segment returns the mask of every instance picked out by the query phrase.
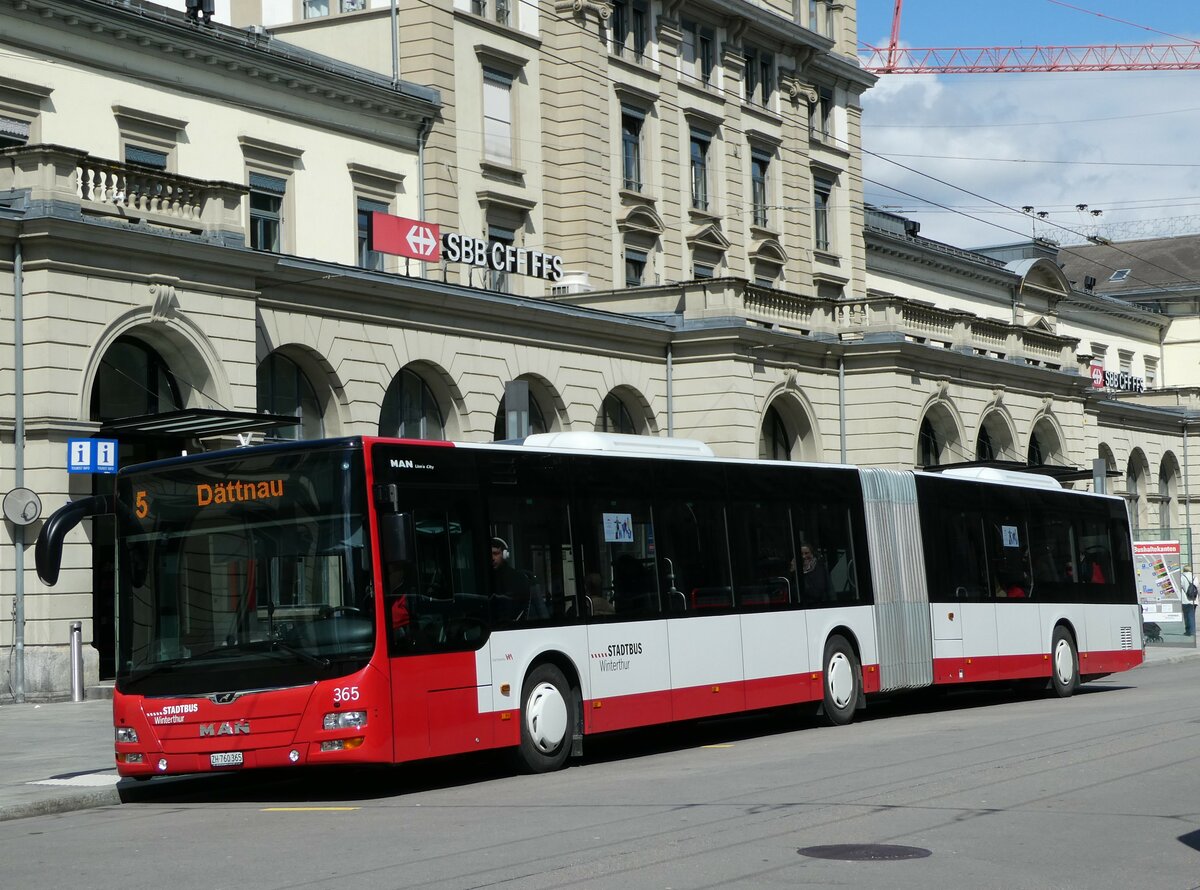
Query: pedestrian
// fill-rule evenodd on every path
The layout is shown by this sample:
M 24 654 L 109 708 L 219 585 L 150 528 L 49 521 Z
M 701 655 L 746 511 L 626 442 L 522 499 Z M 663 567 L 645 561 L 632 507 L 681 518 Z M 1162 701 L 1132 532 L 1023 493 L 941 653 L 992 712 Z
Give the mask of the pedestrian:
M 1184 635 L 1194 637 L 1196 625 L 1195 619 L 1198 595 L 1198 588 L 1190 565 L 1187 565 L 1181 574 L 1182 602 L 1184 625 Z

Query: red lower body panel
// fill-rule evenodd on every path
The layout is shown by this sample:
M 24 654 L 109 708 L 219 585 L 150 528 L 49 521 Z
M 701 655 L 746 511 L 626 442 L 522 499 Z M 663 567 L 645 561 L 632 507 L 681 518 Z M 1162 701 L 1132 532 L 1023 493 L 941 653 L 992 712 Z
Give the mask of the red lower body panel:
M 933 666 L 934 685 L 959 684 L 1025 679 L 1049 678 L 1051 674 L 1051 661 L 1049 653 L 936 659 Z M 1082 676 L 1111 673 L 1128 670 L 1142 663 L 1144 653 L 1139 649 L 1079 653 L 1079 671 Z
M 677 721 L 734 714 L 745 711 L 820 701 L 824 695 L 822 675 L 819 671 L 801 674 L 677 689 L 670 692 L 655 692 L 588 700 L 584 702 L 585 733 L 589 734 L 641 727 Z M 863 668 L 863 688 L 868 693 L 880 691 L 879 671 L 875 664 Z

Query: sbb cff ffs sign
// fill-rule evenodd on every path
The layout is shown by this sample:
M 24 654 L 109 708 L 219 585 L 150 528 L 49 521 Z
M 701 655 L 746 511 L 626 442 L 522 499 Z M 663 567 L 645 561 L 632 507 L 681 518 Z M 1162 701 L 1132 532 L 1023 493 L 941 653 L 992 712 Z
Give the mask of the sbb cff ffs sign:
M 441 233 L 437 225 L 376 212 L 372 214 L 371 250 L 432 262 L 462 263 L 499 272 L 519 274 L 555 282 L 562 279 L 563 263 L 561 256 L 516 247 L 503 242 L 480 239 L 454 232 Z

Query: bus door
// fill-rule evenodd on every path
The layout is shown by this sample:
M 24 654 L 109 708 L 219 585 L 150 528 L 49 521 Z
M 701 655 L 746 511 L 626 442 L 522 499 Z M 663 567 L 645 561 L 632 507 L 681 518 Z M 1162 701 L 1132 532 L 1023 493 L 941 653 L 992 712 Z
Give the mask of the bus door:
M 803 589 L 798 568 L 796 537 L 788 504 L 777 499 L 785 485 L 777 485 L 774 491 L 752 488 L 754 476 L 750 474 L 730 487 L 741 495 L 729 505 L 727 515 L 735 602 L 739 613 L 746 707 L 752 709 L 791 704 L 819 696 L 820 683 L 811 679 L 808 613 L 799 608 Z
M 588 662 L 590 698 L 583 708 L 586 732 L 608 731 L 669 721 L 672 717 L 670 693 L 670 663 L 665 604 L 656 571 L 656 540 L 648 500 L 630 495 L 604 492 L 602 476 L 581 480 L 591 490 L 578 500 L 574 528 L 580 529 L 577 541 L 586 594 L 583 602 L 588 613 Z M 622 461 L 612 467 L 614 474 L 621 474 L 627 464 L 642 464 L 638 461 Z M 589 477 L 590 464 L 580 463 L 581 476 Z
M 400 514 L 381 517 L 381 553 L 392 689 L 395 758 L 399 761 L 483 749 L 493 746 L 495 721 L 491 711 L 491 668 L 488 643 L 489 615 L 481 571 L 488 544 L 476 498 L 459 492 L 402 492 Z
M 977 655 L 979 625 L 988 611 L 994 620 L 993 593 L 988 571 L 983 514 L 979 511 L 931 499 L 930 510 L 934 520 L 925 525 L 923 533 L 929 556 L 927 567 L 933 635 L 934 682 L 966 682 L 972 679 L 966 658 L 965 637 L 971 641 L 973 655 Z M 964 633 L 968 623 L 971 627 L 970 634 Z
M 658 582 L 671 618 L 667 623 L 670 652 L 671 694 L 674 720 L 691 719 L 742 710 L 746 708 L 741 623 L 736 610 L 728 556 L 724 506 L 716 499 L 657 498 L 654 505 L 655 560 Z M 711 491 L 709 480 L 695 479 L 692 492 Z M 686 468 L 689 474 L 715 475 L 710 467 Z

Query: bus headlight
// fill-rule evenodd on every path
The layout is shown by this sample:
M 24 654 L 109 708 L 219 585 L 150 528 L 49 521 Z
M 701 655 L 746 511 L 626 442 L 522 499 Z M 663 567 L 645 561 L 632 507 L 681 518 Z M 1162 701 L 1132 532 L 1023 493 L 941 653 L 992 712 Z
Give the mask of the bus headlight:
M 323 726 L 325 730 L 360 729 L 367 725 L 367 711 L 345 711 L 341 712 L 327 713 L 324 717 Z
M 134 743 L 138 742 L 138 737 L 135 729 L 131 727 L 116 726 L 114 730 L 115 743 Z

